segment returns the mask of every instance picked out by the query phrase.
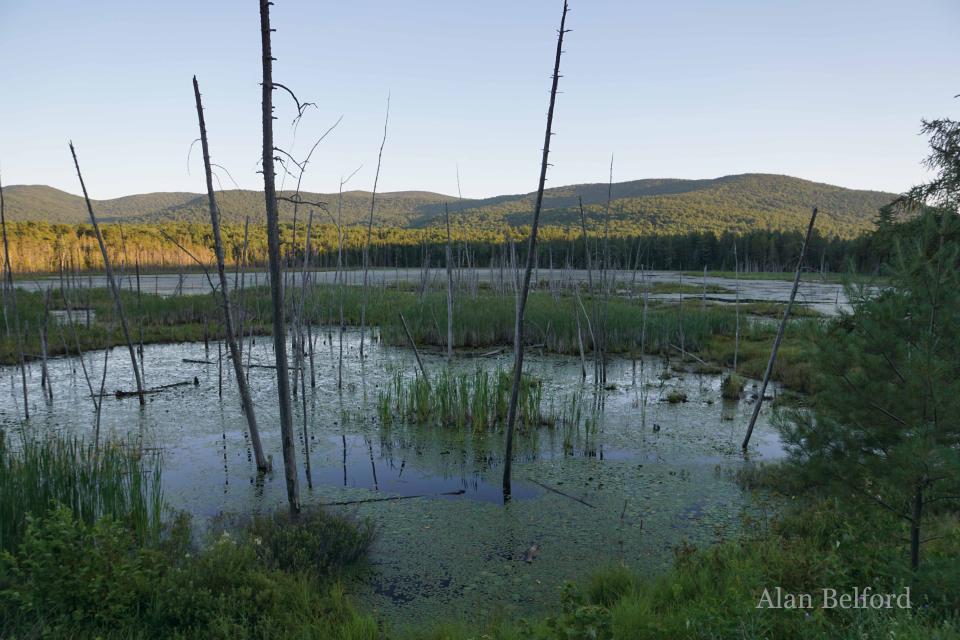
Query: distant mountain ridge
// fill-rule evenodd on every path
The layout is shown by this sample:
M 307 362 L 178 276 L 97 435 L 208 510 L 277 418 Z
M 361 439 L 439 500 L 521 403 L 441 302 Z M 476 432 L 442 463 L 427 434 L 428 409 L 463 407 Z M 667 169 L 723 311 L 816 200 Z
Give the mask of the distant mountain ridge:
M 608 220 L 607 216 L 607 183 L 570 185 L 546 190 L 542 223 L 546 225 L 579 226 L 581 200 L 588 225 L 595 228 L 608 222 L 612 231 L 656 234 L 713 231 L 741 232 L 756 229 L 792 230 L 805 228 L 811 206 L 819 206 L 818 228 L 824 234 L 851 237 L 872 228 L 878 209 L 896 198 L 896 194 L 852 189 L 771 174 L 740 174 L 711 179 L 645 179 L 612 184 Z M 454 223 L 477 228 L 492 229 L 530 224 L 535 193 L 460 200 L 456 197 L 421 191 L 378 193 L 375 223 L 379 226 L 418 228 L 442 225 L 444 205 L 448 206 Z M 144 223 L 179 222 L 207 223 L 209 219 L 204 193 L 159 192 L 92 202 L 102 222 Z M 7 220 L 76 224 L 89 221 L 82 197 L 41 185 L 15 185 L 4 188 Z M 252 222 L 264 222 L 262 191 L 230 190 L 217 194 L 224 223 L 239 223 L 249 216 Z M 370 192 L 352 191 L 343 193 L 342 221 L 348 225 L 364 222 L 369 214 Z M 314 221 L 328 223 L 336 215 L 337 194 L 301 193 L 303 200 L 328 202 L 329 215 L 318 210 Z M 282 220 L 292 221 L 293 206 L 282 202 Z

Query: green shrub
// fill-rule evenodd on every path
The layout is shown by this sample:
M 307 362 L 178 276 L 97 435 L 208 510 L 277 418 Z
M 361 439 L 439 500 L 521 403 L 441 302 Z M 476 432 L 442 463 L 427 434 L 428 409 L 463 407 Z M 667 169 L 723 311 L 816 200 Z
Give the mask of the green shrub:
M 306 508 L 294 519 L 285 510 L 271 515 L 255 517 L 249 527 L 250 544 L 267 568 L 290 572 L 305 572 L 323 579 L 336 577 L 347 567 L 354 564 L 366 555 L 374 539 L 375 532 L 372 523 L 365 521 L 354 523 L 341 517 L 332 516 L 319 508 Z
M 15 551 L 0 555 L 0 637 L 106 638 L 286 638 L 290 637 L 375 639 L 379 636 L 374 620 L 358 615 L 347 601 L 339 584 L 318 585 L 314 575 L 299 571 L 287 572 L 265 567 L 256 545 L 224 535 L 202 550 L 191 554 L 175 543 L 153 549 L 136 545 L 126 526 L 106 517 L 90 525 L 76 519 L 68 508 L 59 507 L 42 518 L 31 519 L 22 543 Z M 333 527 L 328 526 L 312 537 L 313 557 L 318 557 L 323 535 L 349 534 L 348 526 Z M 285 528 L 278 521 L 276 530 Z M 296 542 L 296 533 L 288 541 Z

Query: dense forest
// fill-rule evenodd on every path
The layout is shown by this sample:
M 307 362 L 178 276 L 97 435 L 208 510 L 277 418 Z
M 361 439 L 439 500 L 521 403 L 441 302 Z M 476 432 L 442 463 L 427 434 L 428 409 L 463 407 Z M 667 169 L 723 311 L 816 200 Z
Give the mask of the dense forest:
M 760 230 L 737 234 L 707 231 L 676 234 L 642 235 L 612 226 L 607 235 L 602 228 L 591 228 L 585 245 L 581 228 L 572 226 L 547 226 L 540 230 L 538 267 L 586 267 L 585 247 L 589 246 L 595 261 L 602 251 L 613 267 L 631 269 L 735 270 L 734 249 L 736 244 L 737 263 L 741 271 L 781 271 L 793 269 L 804 237 L 800 231 Z M 189 223 L 139 224 L 102 224 L 104 239 L 118 264 L 154 270 L 181 270 L 196 267 L 198 260 L 207 266 L 214 263 L 213 240 L 209 224 Z M 8 223 L 12 268 L 16 273 L 51 273 L 102 269 L 102 257 L 91 225 L 50 224 L 42 222 Z M 445 229 L 438 227 L 415 229 L 377 227 L 373 229 L 370 266 L 392 268 L 421 268 L 426 264 L 442 267 L 446 240 Z M 848 239 L 818 233 L 814 234 L 805 261 L 805 270 L 831 272 L 853 270 L 873 274 L 887 255 L 872 233 Z M 508 227 L 490 231 L 454 224 L 451 230 L 458 264 L 485 267 L 510 266 L 510 242 L 522 259 L 530 227 Z M 265 266 L 267 259 L 266 226 L 250 224 L 247 230 L 247 242 L 244 246 L 244 225 L 228 224 L 222 228 L 228 266 L 243 262 L 252 268 Z M 321 268 L 335 268 L 338 254 L 337 226 L 313 223 L 311 231 L 311 264 Z M 306 222 L 281 224 L 281 244 L 289 263 L 301 264 L 305 244 Z M 360 267 L 367 229 L 352 225 L 343 232 L 343 264 L 347 267 Z

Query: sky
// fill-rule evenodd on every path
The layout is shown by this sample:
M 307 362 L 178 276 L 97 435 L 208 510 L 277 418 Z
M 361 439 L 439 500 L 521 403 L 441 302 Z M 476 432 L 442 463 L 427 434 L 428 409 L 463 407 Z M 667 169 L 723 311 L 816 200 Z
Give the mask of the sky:
M 645 178 L 709 178 L 748 172 L 778 173 L 855 188 L 900 192 L 925 178 L 926 139 L 919 135 L 922 118 L 960 116 L 960 2 L 954 0 L 679 0 L 659 1 L 571 0 L 547 186 L 607 181 L 611 156 L 615 181 Z M 458 169 L 464 198 L 530 192 L 536 189 L 561 0 L 406 0 L 402 2 L 276 0 L 273 8 L 275 80 L 292 88 L 302 101 L 316 102 L 293 131 L 293 101 L 277 93 L 276 144 L 299 158 L 342 115 L 342 122 L 318 148 L 301 184 L 305 191 L 336 192 L 341 178 L 361 167 L 346 188 L 372 188 L 389 94 L 390 118 L 378 190 L 426 190 L 456 195 Z M 166 0 L 159 2 L 48 0 L 0 0 L 0 59 L 4 60 L 0 106 L 0 170 L 4 184 L 45 184 L 77 194 L 80 190 L 66 142 L 74 140 L 90 195 L 96 199 L 156 191 L 203 191 L 202 159 L 190 144 L 199 136 L 191 80 L 196 73 L 201 86 L 213 160 L 227 169 L 219 173 L 223 187 L 260 188 L 260 41 L 258 0 Z

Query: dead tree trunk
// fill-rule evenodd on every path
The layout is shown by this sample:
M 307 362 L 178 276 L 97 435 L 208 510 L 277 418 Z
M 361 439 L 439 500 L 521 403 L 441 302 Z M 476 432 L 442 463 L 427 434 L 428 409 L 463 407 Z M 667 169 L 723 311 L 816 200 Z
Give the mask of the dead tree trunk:
M 28 393 L 24 352 L 23 345 L 23 338 L 20 331 L 19 314 L 16 302 L 16 294 L 12 277 L 12 266 L 10 260 L 7 231 L 6 232 L 5 211 L 2 183 L 0 181 L 0 228 L 2 228 L 2 235 L 4 254 L 4 296 L 5 310 L 8 303 L 11 308 L 9 316 L 5 312 L 5 321 L 9 321 L 9 317 L 12 315 L 19 358 L 24 404 L 24 419 L 29 419 Z M 7 328 L 8 334 L 10 329 L 8 323 Z
M 739 273 L 739 262 L 737 252 L 737 243 L 734 242 L 733 250 L 735 265 L 735 314 L 736 318 L 734 351 L 733 362 L 733 372 L 737 373 L 740 335 L 740 296 Z
M 747 450 L 764 398 L 765 393 L 776 361 L 777 354 L 799 286 L 801 271 L 807 248 L 809 244 L 818 210 L 814 206 L 797 264 L 791 293 L 777 332 L 765 372 L 764 377 L 742 446 L 743 451 Z
M 102 254 L 107 281 L 113 295 L 118 316 L 125 340 L 127 344 L 137 387 L 138 399 L 141 407 L 145 406 L 145 400 L 141 373 L 124 311 L 119 289 L 113 274 L 106 246 L 90 201 L 82 176 L 73 143 L 69 142 L 69 147 L 71 152 L 93 228 Z
M 273 131 L 273 110 L 272 95 L 274 88 L 272 73 L 271 29 L 269 12 L 270 0 L 260 0 L 260 12 L 262 55 L 262 125 L 263 141 L 262 158 L 266 215 L 267 220 L 269 268 L 273 311 L 273 339 L 277 370 L 278 393 L 282 446 L 288 502 L 292 515 L 300 512 L 299 488 L 292 420 L 289 373 L 286 346 L 286 335 L 278 211 L 275 180 Z
M 200 92 L 196 76 L 194 76 L 193 83 L 200 133 L 212 230 L 219 278 L 225 330 L 227 342 L 235 372 L 243 410 L 249 430 L 251 442 L 258 471 L 265 472 L 270 469 L 263 450 L 255 415 L 254 406 L 242 365 L 242 357 L 233 328 L 233 315 L 230 302 L 228 282 L 225 270 L 224 255 L 220 226 L 220 217 L 214 191 L 207 135 Z
M 538 188 L 530 234 L 526 268 L 522 287 L 517 302 L 514 337 L 514 374 L 507 419 L 507 430 L 503 480 L 503 495 L 505 501 L 509 500 L 511 495 L 512 452 L 519 391 L 521 381 L 524 350 L 523 339 L 523 320 L 536 253 L 537 232 L 542 207 L 552 130 L 552 125 L 559 78 L 559 71 L 568 5 L 565 0 L 558 35 L 545 135 Z
M 362 360 L 364 356 L 364 349 L 366 318 L 365 313 L 368 288 L 369 257 L 374 217 L 377 187 L 381 165 L 383 149 L 385 144 L 389 119 L 390 99 L 388 95 L 383 137 L 380 146 L 371 199 L 371 205 L 367 228 L 367 235 L 363 253 L 363 291 L 361 299 L 361 329 L 359 355 Z
M 445 203 L 445 215 L 447 239 L 445 256 L 447 276 L 447 356 L 448 362 L 452 361 L 453 353 L 454 328 L 453 311 L 453 275 L 451 238 L 449 212 L 447 205 Z

